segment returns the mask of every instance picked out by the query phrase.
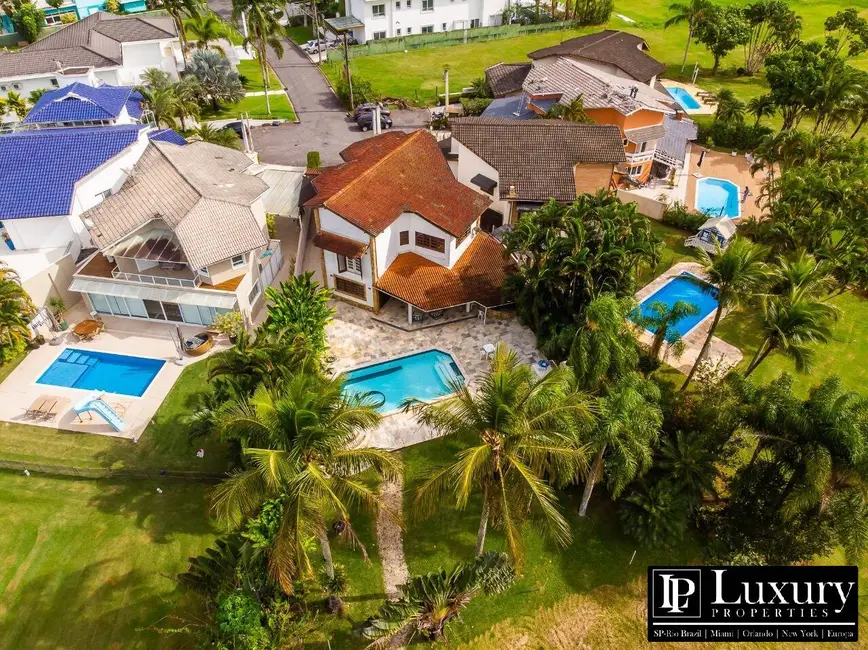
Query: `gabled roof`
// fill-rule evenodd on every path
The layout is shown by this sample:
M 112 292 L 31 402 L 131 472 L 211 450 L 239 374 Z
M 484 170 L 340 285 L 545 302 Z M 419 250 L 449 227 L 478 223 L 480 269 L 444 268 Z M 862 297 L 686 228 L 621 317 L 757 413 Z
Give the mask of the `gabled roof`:
M 142 125 L 122 125 L 120 126 L 48 129 L 21 132 L 0 136 L 0 219 L 8 219 L 66 215 L 70 212 L 76 183 L 103 164 L 129 147 L 138 139 Z
M 552 64 L 532 69 L 524 83 L 524 91 L 530 95 L 545 96 L 560 96 L 559 103 L 566 105 L 581 94 L 585 109 L 612 108 L 625 115 L 629 115 L 643 109 L 656 111 L 673 115 L 672 98 L 644 84 L 639 83 L 601 71 L 574 59 L 562 57 Z
M 656 124 L 648 126 L 624 130 L 624 135 L 627 140 L 634 143 L 641 143 L 659 139 L 663 137 L 665 133 L 665 128 L 664 124 Z
M 476 301 L 488 307 L 498 306 L 505 303 L 501 295 L 501 287 L 512 264 L 504 255 L 504 247 L 488 233 L 479 232 L 459 259 L 451 269 L 440 265 L 411 251 L 397 256 L 376 283 L 376 288 L 426 311 L 432 311 Z
M 345 163 L 323 169 L 312 181 L 318 193 L 305 206 L 324 206 L 371 235 L 379 234 L 404 212 L 416 213 L 434 225 L 455 236 L 461 236 L 489 205 L 489 201 L 456 180 L 432 135 L 421 129 L 410 133 L 394 131 L 352 144 L 340 153 Z
M 167 142 L 181 146 L 185 146 L 188 142 L 184 137 L 172 129 L 168 128 L 163 129 L 151 132 L 148 135 L 149 140 Z
M 696 123 L 689 119 L 685 118 L 680 120 L 666 115 L 664 122 L 665 132 L 664 138 L 658 143 L 657 149 L 678 160 L 685 162 L 687 145 L 689 141 L 697 140 L 698 132 L 698 128 Z
M 141 106 L 142 96 L 133 88 L 104 85 L 97 88 L 78 82 L 65 87 L 46 92 L 40 98 L 24 119 L 24 123 L 47 123 L 117 119 L 125 106 L 132 119 L 140 118 L 142 111 Z
M 531 69 L 532 64 L 519 63 L 517 64 L 509 64 L 501 62 L 490 67 L 485 70 L 485 77 L 490 87 L 495 98 L 503 97 L 511 93 L 520 91 L 525 78 Z
M 19 76 L 56 73 L 60 68 L 75 67 L 104 69 L 120 66 L 120 59 L 110 57 L 82 46 L 75 46 L 50 50 L 31 51 L 27 48 L 12 52 L 0 52 L 0 78 L 7 78 Z
M 723 217 L 716 217 L 710 218 L 703 223 L 699 230 L 713 229 L 720 233 L 725 239 L 729 239 L 736 233 L 737 227 L 731 218 L 725 216 Z
M 646 83 L 666 70 L 666 65 L 654 59 L 643 51 L 648 49 L 644 39 L 629 33 L 615 30 L 604 30 L 600 32 L 571 39 L 557 45 L 532 52 L 528 55 L 531 60 L 554 56 L 571 56 L 614 65 L 635 79 Z
M 516 198 L 525 201 L 545 201 L 551 198 L 561 201 L 574 201 L 577 195 L 574 167 L 577 163 L 595 163 L 616 164 L 626 161 L 619 128 L 613 125 L 585 124 L 543 119 L 524 121 L 500 118 L 468 117 L 451 120 L 452 136 L 498 171 L 500 196 L 505 198 L 511 185 L 515 187 Z
M 242 152 L 203 142 L 194 142 L 182 147 L 168 142 L 152 141 L 119 191 L 83 214 L 95 243 L 104 251 L 152 221 L 160 220 L 174 232 L 190 265 L 197 269 L 267 245 L 268 241 L 255 219 L 251 206 L 269 188 L 262 180 L 242 172 L 253 163 Z

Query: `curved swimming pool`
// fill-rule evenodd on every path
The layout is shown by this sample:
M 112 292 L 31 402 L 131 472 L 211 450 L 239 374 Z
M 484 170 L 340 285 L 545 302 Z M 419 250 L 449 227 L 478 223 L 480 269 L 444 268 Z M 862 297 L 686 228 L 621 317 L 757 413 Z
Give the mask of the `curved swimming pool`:
M 739 187 L 734 183 L 728 180 L 717 178 L 702 178 L 697 181 L 695 206 L 697 210 L 711 217 L 725 216 L 733 219 L 740 218 L 740 212 Z
M 686 110 L 695 110 L 700 108 L 700 104 L 686 89 L 679 87 L 664 87 L 667 92 L 673 97 L 680 106 Z

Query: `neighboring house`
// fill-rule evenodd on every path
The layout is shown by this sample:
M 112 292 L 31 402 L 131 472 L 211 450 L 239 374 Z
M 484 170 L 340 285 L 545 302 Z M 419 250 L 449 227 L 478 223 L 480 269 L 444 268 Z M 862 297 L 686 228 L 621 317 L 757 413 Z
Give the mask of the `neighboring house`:
M 632 34 L 615 30 L 604 30 L 599 32 L 567 40 L 561 44 L 531 52 L 527 56 L 533 60 L 534 67 L 543 66 L 563 57 L 579 61 L 592 68 L 624 79 L 637 81 L 654 88 L 658 76 L 666 71 L 666 65 L 646 54 L 649 49 L 644 39 Z
M 90 236 L 80 215 L 120 188 L 133 166 L 148 145 L 148 130 L 139 124 L 102 127 L 28 130 L 0 136 L 0 236 L 5 241 L 0 259 L 17 271 L 35 304 L 42 306 L 49 295 L 58 293 L 67 299 L 66 286 L 80 250 L 91 245 Z
M 118 192 L 82 215 L 98 251 L 78 266 L 69 289 L 84 294 L 91 308 L 98 313 L 137 319 L 209 326 L 218 313 L 238 309 L 250 325 L 256 312 L 264 306 L 264 289 L 270 285 L 283 263 L 279 240 L 269 240 L 263 198 L 270 186 L 247 172 L 253 163 L 244 153 L 203 142 L 193 142 L 184 146 L 152 140 Z
M 544 65 L 535 65 L 524 81 L 523 89 L 528 101 L 528 108 L 539 115 L 546 114 L 556 102 L 565 106 L 581 96 L 586 116 L 595 123 L 615 125 L 621 130 L 626 161 L 625 165 L 618 169 L 619 176 L 632 182 L 645 182 L 649 177 L 656 161 L 668 168 L 659 171 L 658 176 L 667 176 L 669 167 L 674 164 L 670 157 L 656 154 L 658 142 L 665 136 L 665 117 L 675 115 L 672 98 L 647 85 L 633 83 L 624 78 L 600 71 L 572 58 L 561 57 Z
M 321 249 L 324 280 L 340 299 L 377 312 L 390 298 L 406 305 L 409 322 L 422 311 L 436 317 L 448 307 L 493 307 L 503 303 L 499 291 L 508 268 L 501 245 L 478 227 L 492 200 L 457 182 L 434 138 L 422 129 L 411 133 L 391 132 L 353 144 L 341 153 L 344 163 L 321 170 L 312 180 L 316 195 L 304 204 L 313 211 L 316 234 L 313 242 Z
M 535 210 L 550 199 L 565 203 L 573 202 L 579 194 L 611 188 L 614 166 L 625 161 L 625 157 L 620 130 L 616 126 L 577 123 L 542 119 L 527 121 L 500 118 L 468 117 L 452 119 L 452 154 L 457 154 L 458 159 L 456 175 L 459 181 L 491 197 L 492 205 L 483 218 L 482 229 L 489 231 L 504 224 L 514 224 L 521 212 Z
M 170 17 L 156 16 L 121 16 L 99 11 L 65 27 L 17 51 L 0 53 L 0 97 L 5 97 L 11 90 L 27 97 L 32 90 L 58 88 L 77 82 L 95 86 L 105 83 L 113 85 L 138 85 L 141 81 L 141 74 L 148 68 L 158 68 L 176 77 L 183 68 L 183 59 L 174 21 Z
M 501 25 L 503 10 L 509 6 L 509 0 L 345 0 L 345 15 L 354 17 L 356 22 L 364 25 L 352 29 L 352 36 L 361 42 L 426 33 L 433 33 Z
M 501 62 L 490 67 L 485 70 L 485 76 L 494 97 L 499 98 L 509 97 L 520 95 L 525 78 L 532 68 L 532 64 L 528 63 L 510 64 Z
M 103 126 L 130 124 L 139 122 L 142 115 L 142 95 L 131 87 L 122 87 L 107 85 L 96 87 L 77 82 L 67 86 L 44 93 L 23 120 L 24 124 L 36 124 L 42 127 Z
M 725 249 L 736 233 L 737 227 L 731 218 L 724 216 L 722 217 L 716 217 L 707 219 L 698 230 L 697 234 L 690 237 L 685 240 L 685 246 L 699 248 L 709 253 L 716 253 L 718 243 L 721 249 Z

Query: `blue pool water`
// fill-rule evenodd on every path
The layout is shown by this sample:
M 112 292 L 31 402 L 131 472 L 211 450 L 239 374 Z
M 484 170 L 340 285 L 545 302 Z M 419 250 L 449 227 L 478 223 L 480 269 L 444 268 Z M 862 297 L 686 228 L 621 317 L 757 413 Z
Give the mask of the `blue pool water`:
M 715 178 L 702 178 L 697 181 L 696 196 L 696 209 L 712 217 L 726 216 L 732 219 L 740 217 L 740 191 L 737 185 L 728 180 Z
M 680 300 L 693 304 L 699 308 L 699 313 L 695 316 L 689 316 L 678 322 L 674 329 L 683 336 L 697 325 L 718 307 L 718 302 L 715 290 L 708 292 L 685 276 L 692 276 L 686 272 L 673 278 L 653 294 L 642 301 L 638 309 L 643 316 L 651 316 L 650 305 L 657 300 L 670 307 Z
M 700 108 L 700 104 L 689 92 L 682 88 L 678 87 L 665 87 L 666 90 L 683 108 L 692 110 Z
M 420 353 L 377 364 L 367 366 L 346 373 L 345 391 L 349 393 L 379 393 L 383 396 L 373 395 L 377 402 L 385 400 L 377 409 L 381 412 L 389 412 L 400 408 L 405 399 L 412 398 L 427 401 L 450 394 L 447 380 L 454 377 L 463 382 L 463 375 L 450 355 L 438 350 L 429 350 Z
M 163 360 L 114 354 L 73 348 L 66 348 L 38 379 L 37 383 L 42 384 L 90 390 L 98 390 L 125 395 L 141 397 L 165 363 Z

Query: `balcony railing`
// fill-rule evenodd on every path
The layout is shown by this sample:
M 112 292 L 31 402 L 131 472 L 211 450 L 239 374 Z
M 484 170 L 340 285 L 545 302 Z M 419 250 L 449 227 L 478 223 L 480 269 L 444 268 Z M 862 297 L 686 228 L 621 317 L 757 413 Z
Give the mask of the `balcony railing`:
M 637 164 L 649 161 L 653 159 L 655 155 L 655 150 L 648 150 L 650 151 L 638 152 L 625 152 L 627 163 L 633 164 Z
M 176 278 L 123 272 L 115 268 L 111 273 L 114 279 L 169 287 L 198 288 L 201 283 L 201 279 L 198 275 L 193 279 Z

